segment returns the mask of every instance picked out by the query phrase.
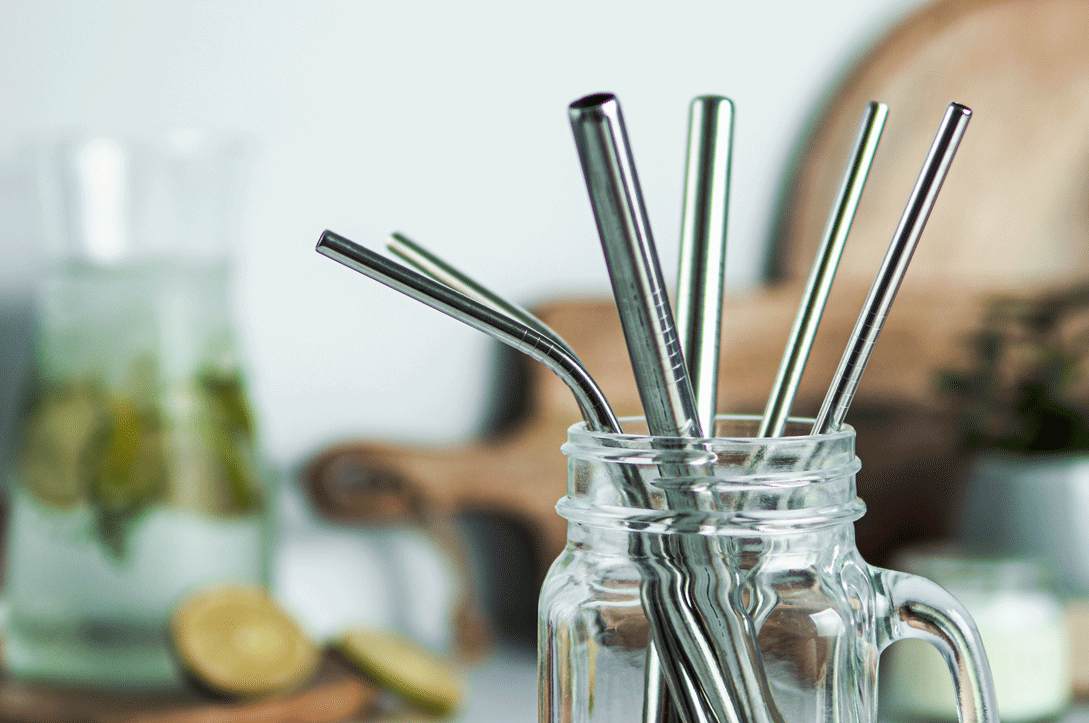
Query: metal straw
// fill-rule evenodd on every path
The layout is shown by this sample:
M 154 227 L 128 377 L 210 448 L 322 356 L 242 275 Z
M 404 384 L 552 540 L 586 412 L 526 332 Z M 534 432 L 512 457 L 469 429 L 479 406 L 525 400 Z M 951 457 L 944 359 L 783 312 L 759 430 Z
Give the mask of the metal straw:
M 654 435 L 674 437 L 702 437 L 694 399 L 634 167 L 619 104 L 612 94 L 595 94 L 576 101 L 569 106 L 570 120 L 600 236 L 626 341 L 649 430 Z
M 699 422 L 706 435 L 714 437 L 717 403 L 720 330 L 726 259 L 726 247 L 734 106 L 729 99 L 719 96 L 699 96 L 691 102 L 677 293 L 677 329 L 695 399 Z
M 888 108 L 885 104 L 871 101 L 867 107 L 859 127 L 849 162 L 820 246 L 813 264 L 781 363 L 757 433 L 757 437 L 777 437 L 783 433 L 820 321 L 832 284 L 876 151 L 888 114 Z
M 886 255 L 874 281 L 833 380 L 812 429 L 812 434 L 823 434 L 840 428 L 856 391 L 861 377 L 927 220 L 971 116 L 971 109 L 952 102 L 947 109 Z
M 577 355 L 562 337 L 529 311 L 497 294 L 466 274 L 409 238 L 400 233 L 395 232 L 390 235 L 390 240 L 387 244 L 388 250 L 425 275 L 458 291 L 466 296 L 535 330 L 577 359 Z
M 616 417 L 599 387 L 576 358 L 539 332 L 448 287 L 400 265 L 342 236 L 327 230 L 321 236 L 316 250 L 320 253 L 450 316 L 524 353 L 540 362 L 557 374 L 573 392 L 580 406 L 588 416 L 587 423 L 594 430 L 620 434 L 622 430 Z M 645 491 L 639 484 L 636 489 L 623 490 L 634 503 L 647 504 Z
M 717 405 L 720 328 L 725 270 L 727 219 L 732 140 L 733 104 L 725 97 L 708 95 L 695 98 L 690 104 L 689 123 L 677 293 L 677 330 L 696 402 L 698 419 L 707 436 L 714 436 Z M 666 723 L 673 720 L 674 705 L 661 670 L 661 662 L 655 651 L 647 655 L 647 688 L 643 718 L 645 723 Z

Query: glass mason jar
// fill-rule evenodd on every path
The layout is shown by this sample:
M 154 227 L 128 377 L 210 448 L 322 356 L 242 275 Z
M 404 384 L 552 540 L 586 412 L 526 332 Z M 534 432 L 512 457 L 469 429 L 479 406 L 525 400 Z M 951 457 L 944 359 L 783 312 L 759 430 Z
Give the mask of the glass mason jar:
M 769 719 L 789 723 L 871 723 L 877 716 L 877 676 L 879 653 L 899 638 L 921 638 L 935 645 L 945 658 L 954 679 L 962 721 L 998 722 L 991 676 L 979 637 L 966 611 L 949 593 L 927 579 L 866 565 L 855 546 L 853 524 L 865 511 L 856 494 L 854 474 L 859 470 L 852 428 L 821 436 L 807 436 L 810 422 L 792 421 L 784 438 L 754 439 L 758 418 L 722 417 L 718 428 L 723 438 L 684 441 L 633 434 L 598 433 L 575 424 L 562 450 L 569 458 L 568 491 L 556 508 L 569 523 L 568 545 L 549 571 L 542 588 L 539 609 L 539 718 L 542 723 L 625 723 L 673 719 L 665 707 L 673 694 L 686 695 L 670 684 L 662 706 L 659 664 L 647 648 L 676 650 L 677 628 L 647 620 L 646 604 L 657 611 L 653 590 L 671 589 L 695 608 L 692 620 L 709 631 L 715 613 L 701 608 L 708 601 L 743 617 L 757 638 L 756 666 Z M 702 502 L 682 511 L 675 503 L 679 486 L 694 492 Z M 680 718 L 718 720 L 709 707 Z M 706 551 L 680 560 L 662 551 Z M 718 583 L 698 589 L 711 568 Z M 634 497 L 646 500 L 645 509 L 622 502 Z M 639 429 L 639 420 L 624 420 L 625 429 Z M 715 681 L 697 680 L 697 687 L 714 688 Z M 642 494 L 621 491 L 641 485 Z
M 3 648 L 5 674 L 62 684 L 160 688 L 183 685 L 166 640 L 167 621 L 178 600 L 196 587 L 223 581 L 263 584 L 267 576 L 267 524 L 253 420 L 244 390 L 231 316 L 226 241 L 231 233 L 241 147 L 236 141 L 183 133 L 157 142 L 101 137 L 75 138 L 41 151 L 42 184 L 53 204 L 46 214 L 56 227 L 53 259 L 38 290 L 35 359 L 10 482 L 10 511 L 5 552 L 5 595 L 9 613 Z

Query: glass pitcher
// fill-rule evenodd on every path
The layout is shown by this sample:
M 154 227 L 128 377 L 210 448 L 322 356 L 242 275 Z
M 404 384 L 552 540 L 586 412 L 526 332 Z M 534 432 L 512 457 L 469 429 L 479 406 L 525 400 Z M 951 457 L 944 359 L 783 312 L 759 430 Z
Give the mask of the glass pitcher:
M 38 292 L 35 358 L 10 483 L 10 510 L 5 553 L 5 595 L 9 613 L 3 648 L 4 671 L 17 677 L 70 685 L 169 688 L 184 684 L 166 643 L 167 620 L 180 598 L 198 586 L 220 582 L 264 583 L 268 564 L 265 498 L 251 412 L 244 391 L 231 314 L 227 243 L 232 234 L 242 147 L 236 139 L 182 132 L 156 141 L 88 135 L 40 148 L 40 185 L 46 193 L 45 218 L 54 225 L 53 257 Z
M 647 679 L 651 632 L 641 604 L 641 585 L 671 565 L 644 558 L 670 546 L 646 544 L 652 537 L 697 536 L 725 565 L 740 571 L 742 593 L 719 604 L 742 606 L 756 629 L 771 718 L 788 723 L 872 723 L 877 717 L 877 675 L 879 654 L 896 639 L 919 638 L 934 644 L 946 659 L 954 680 L 962 723 L 998 721 L 991 675 L 977 631 L 965 609 L 948 592 L 924 578 L 869 566 L 855 547 L 853 524 L 865 511 L 856 495 L 855 476 L 860 464 L 854 453 L 854 430 L 807 437 L 811 422 L 792 421 L 784 438 L 755 439 L 758 418 L 722 417 L 718 427 L 723 438 L 690 441 L 680 450 L 675 439 L 590 432 L 581 423 L 572 427 L 562 451 L 569 457 L 568 491 L 556 508 L 569 523 L 568 544 L 545 578 L 539 604 L 539 720 L 543 723 L 627 723 L 642 720 L 658 693 Z M 667 473 L 682 464 L 701 473 L 685 480 L 713 501 L 696 511 L 673 511 L 664 506 Z M 622 505 L 617 481 L 639 479 L 650 502 L 648 510 Z M 691 579 L 674 564 L 676 578 L 655 581 L 682 589 Z M 640 420 L 624 420 L 625 429 L 640 429 Z

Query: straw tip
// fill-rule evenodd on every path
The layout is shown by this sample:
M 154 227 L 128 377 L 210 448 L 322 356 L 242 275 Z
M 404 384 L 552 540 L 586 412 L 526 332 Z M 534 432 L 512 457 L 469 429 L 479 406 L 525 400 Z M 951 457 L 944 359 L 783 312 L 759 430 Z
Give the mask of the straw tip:
M 604 112 L 607 107 L 619 105 L 617 99 L 613 93 L 605 92 L 599 92 L 584 96 L 570 103 L 569 108 L 569 112 L 572 117 L 578 117 L 586 115 Z
M 691 107 L 703 106 L 726 107 L 731 109 L 735 106 L 732 100 L 724 96 L 709 94 L 697 96 L 691 101 Z
M 971 108 L 956 102 L 949 103 L 949 112 L 966 117 L 970 117 L 972 114 Z
M 596 107 L 616 100 L 615 94 L 608 92 L 599 92 L 586 95 L 572 102 L 569 106 L 573 109 L 580 109 Z
M 343 237 L 328 229 L 322 232 L 316 245 L 316 250 L 319 252 L 330 247 L 340 240 L 343 240 Z

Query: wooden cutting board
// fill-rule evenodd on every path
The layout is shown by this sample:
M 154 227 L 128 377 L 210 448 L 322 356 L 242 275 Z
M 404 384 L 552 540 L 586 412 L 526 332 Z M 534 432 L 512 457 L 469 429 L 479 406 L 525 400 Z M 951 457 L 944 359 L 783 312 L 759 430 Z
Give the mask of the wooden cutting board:
M 860 492 L 870 509 L 857 527 L 860 548 L 869 561 L 879 564 L 893 547 L 946 533 L 959 485 L 956 425 L 934 390 L 934 370 L 963 360 L 965 334 L 975 328 L 994 292 L 1006 290 L 1025 292 L 1085 275 L 1089 267 L 1089 4 L 1082 0 L 946 0 L 925 7 L 896 25 L 852 66 L 816 114 L 786 188 L 774 247 L 779 284 L 753 293 L 728 296 L 724 310 L 720 405 L 728 411 L 759 412 L 763 407 L 864 106 L 872 98 L 890 105 L 890 117 L 794 411 L 812 415 L 828 385 L 859 309 L 905 205 L 945 107 L 952 100 L 971 106 L 974 116 L 847 420 L 859 429 Z M 565 542 L 565 525 L 552 508 L 565 489 L 565 460 L 559 451 L 568 425 L 579 418 L 569 391 L 539 365 L 526 366 L 521 421 L 499 438 L 451 448 L 413 448 L 378 442 L 349 443 L 324 452 L 313 461 L 306 476 L 316 504 L 337 520 L 374 520 L 371 499 L 392 484 L 420 496 L 440 510 L 497 511 L 521 522 L 537 550 L 541 575 Z M 571 342 L 620 415 L 640 412 L 620 328 L 610 299 L 561 300 L 538 308 L 541 317 Z M 497 380 L 496 394 L 515 394 L 508 380 Z

